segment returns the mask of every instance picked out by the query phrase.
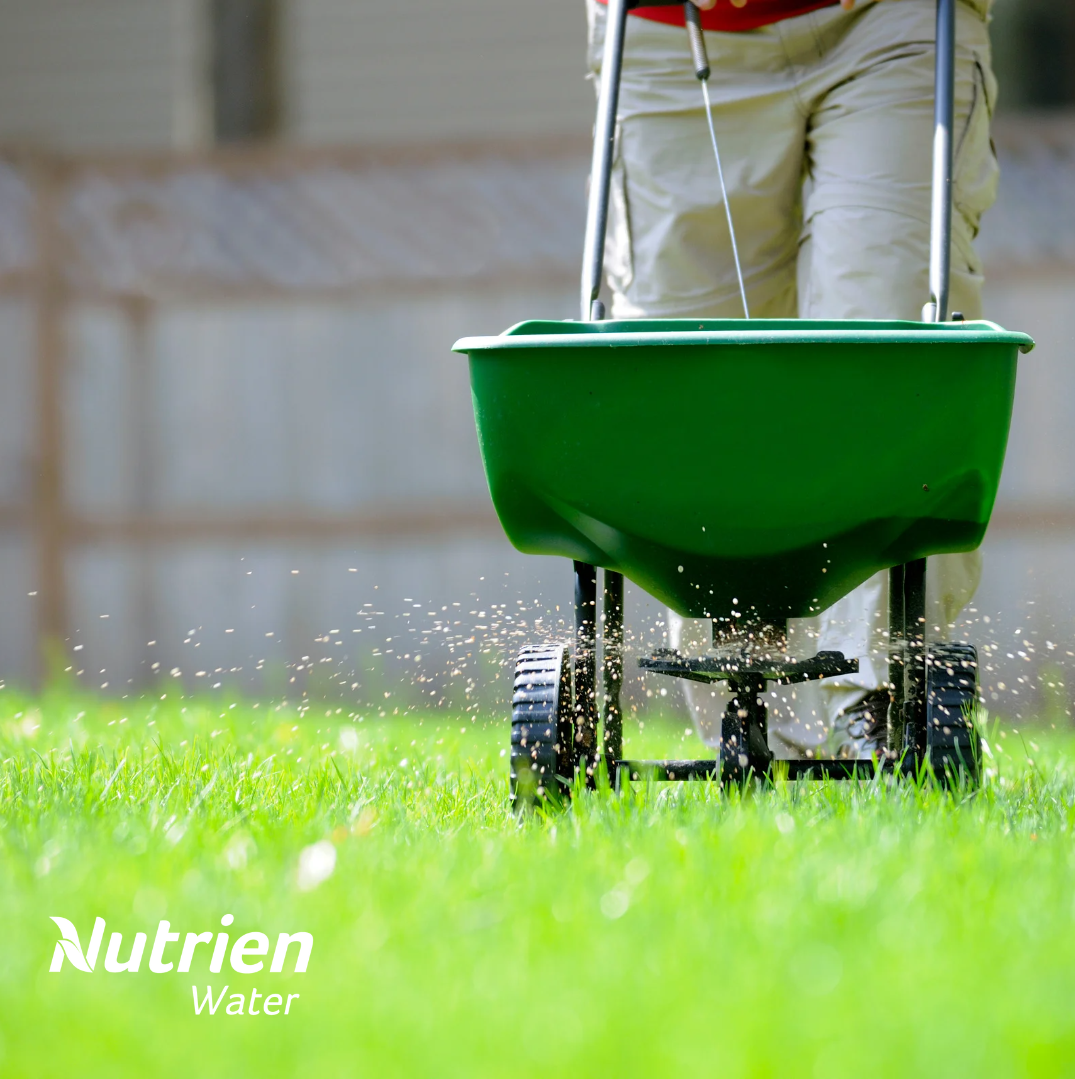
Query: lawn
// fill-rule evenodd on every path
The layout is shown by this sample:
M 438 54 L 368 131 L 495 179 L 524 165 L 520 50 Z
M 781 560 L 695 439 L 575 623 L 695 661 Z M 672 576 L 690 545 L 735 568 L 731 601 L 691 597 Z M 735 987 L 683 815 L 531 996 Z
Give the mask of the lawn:
M 0 700 L 0 1077 L 491 1076 L 533 1075 L 906 1076 L 1070 1075 L 1075 1068 L 1075 745 L 1066 734 L 990 729 L 985 788 L 972 797 L 912 785 L 787 783 L 725 796 L 709 784 L 639 787 L 619 799 L 605 792 L 579 799 L 566 813 L 518 824 L 506 810 L 506 724 L 436 713 L 392 718 L 206 701 L 96 701 L 57 695 Z M 295 947 L 280 971 L 210 973 L 207 943 L 186 973 L 150 971 L 150 949 L 161 918 L 177 933 L 312 933 L 308 970 L 294 971 Z M 48 970 L 59 935 L 53 915 L 72 921 L 84 949 L 97 915 L 108 927 L 94 971 Z M 293 998 L 287 1015 L 195 1014 L 192 986 L 211 987 L 214 994 Z M 652 722 L 629 732 L 629 753 L 699 756 L 703 749 L 680 728 Z M 150 934 L 139 972 L 108 973 L 103 964 L 109 937 L 120 931 L 124 960 L 138 931 Z M 177 962 L 182 940 L 163 957 Z

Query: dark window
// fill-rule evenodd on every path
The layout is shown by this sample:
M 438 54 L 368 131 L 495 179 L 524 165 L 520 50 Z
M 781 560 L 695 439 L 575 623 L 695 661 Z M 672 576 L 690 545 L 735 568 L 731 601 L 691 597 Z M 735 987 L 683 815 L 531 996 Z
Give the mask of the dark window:
M 995 66 L 1000 84 L 1000 105 L 1004 110 L 1065 108 L 1075 105 L 1075 4 L 1070 0 L 996 0 L 994 19 L 991 30 Z
M 270 138 L 279 133 L 282 118 L 280 64 L 280 0 L 211 0 L 213 123 L 215 138 L 219 143 Z

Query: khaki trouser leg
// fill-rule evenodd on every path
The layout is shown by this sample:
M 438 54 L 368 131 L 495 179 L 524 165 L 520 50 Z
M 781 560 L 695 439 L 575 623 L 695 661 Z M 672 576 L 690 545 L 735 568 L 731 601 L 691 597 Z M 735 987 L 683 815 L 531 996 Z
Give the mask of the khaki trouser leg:
M 846 12 L 834 7 L 745 34 L 706 34 L 712 69 L 710 92 L 752 313 L 761 317 L 917 318 L 928 295 L 929 197 L 933 95 L 934 1 L 886 0 Z M 607 256 L 614 317 L 734 317 L 740 314 L 735 273 L 699 89 L 692 75 L 684 30 L 631 17 L 628 23 Z M 769 699 L 772 732 L 790 753 L 816 748 L 838 712 L 884 682 L 886 677 L 887 575 L 881 573 L 818 617 L 793 622 L 793 647 L 804 654 L 831 647 L 861 659 L 859 676 L 792 688 Z M 982 0 L 957 9 L 956 162 L 951 306 L 972 318 L 981 315 L 981 270 L 971 245 L 981 216 L 995 195 L 996 167 L 989 144 L 989 122 L 995 93 Z M 928 617 L 932 634 L 941 636 L 973 593 L 980 571 L 977 553 L 930 559 Z M 859 452 L 868 470 L 870 443 L 884 434 L 884 401 L 863 401 L 861 414 L 836 418 L 846 427 L 850 452 Z M 709 742 L 718 740 L 723 694 L 688 684 L 686 690 L 696 722 Z M 671 618 L 672 643 L 705 647 L 709 627 Z M 589 0 L 591 66 L 598 69 L 606 9 Z

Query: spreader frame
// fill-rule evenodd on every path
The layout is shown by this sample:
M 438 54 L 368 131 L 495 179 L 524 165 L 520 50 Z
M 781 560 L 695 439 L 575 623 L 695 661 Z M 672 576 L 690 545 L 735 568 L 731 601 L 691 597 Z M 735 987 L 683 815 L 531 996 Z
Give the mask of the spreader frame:
M 891 698 L 887 729 L 887 750 L 893 760 L 924 761 L 926 753 L 925 605 L 926 559 L 890 568 L 890 635 L 889 678 Z M 581 315 L 585 322 L 604 319 L 604 307 L 600 300 L 615 132 L 627 14 L 639 0 L 608 0 L 608 16 L 598 105 L 584 250 Z M 923 310 L 923 321 L 942 322 L 948 318 L 951 237 L 955 55 L 955 0 L 938 0 L 936 24 L 935 112 L 931 216 L 930 297 Z M 605 751 L 616 777 L 631 763 L 619 760 L 622 743 L 622 707 L 623 577 L 619 572 L 605 570 L 605 596 L 620 597 L 604 608 L 603 633 L 606 642 L 602 683 L 604 703 Z M 576 629 L 575 678 L 585 689 L 596 686 L 596 569 L 575 561 L 576 599 Z M 831 778 L 858 777 L 858 769 L 846 770 L 842 761 L 789 762 L 798 774 Z M 659 762 L 669 777 L 694 777 L 693 762 Z M 587 731 L 593 726 L 596 741 L 596 709 L 587 703 Z M 586 590 L 580 595 L 579 580 L 586 580 Z M 691 35 L 692 52 L 698 35 Z M 593 775 L 594 760 L 586 769 Z M 655 661 L 643 659 L 643 668 Z M 696 660 L 694 670 L 702 674 Z

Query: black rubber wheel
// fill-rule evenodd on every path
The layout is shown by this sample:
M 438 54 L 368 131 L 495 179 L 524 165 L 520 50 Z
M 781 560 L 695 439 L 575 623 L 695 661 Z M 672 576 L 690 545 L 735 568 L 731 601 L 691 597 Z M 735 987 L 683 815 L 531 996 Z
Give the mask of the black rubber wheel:
M 513 693 L 510 757 L 510 787 L 512 808 L 522 810 L 548 801 L 560 802 L 570 793 L 574 768 L 571 675 L 570 653 L 566 644 L 522 649 L 516 663 Z
M 974 724 L 974 714 L 979 698 L 977 653 L 972 645 L 961 643 L 944 643 L 931 646 L 927 655 L 926 744 L 927 759 L 935 776 L 943 782 L 957 783 L 962 775 L 976 786 L 980 778 L 981 746 L 980 735 Z

